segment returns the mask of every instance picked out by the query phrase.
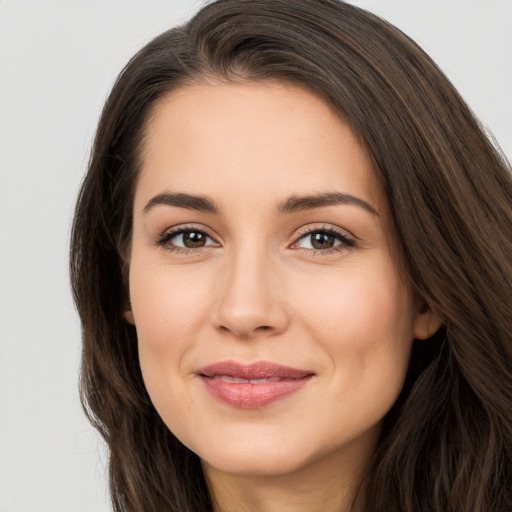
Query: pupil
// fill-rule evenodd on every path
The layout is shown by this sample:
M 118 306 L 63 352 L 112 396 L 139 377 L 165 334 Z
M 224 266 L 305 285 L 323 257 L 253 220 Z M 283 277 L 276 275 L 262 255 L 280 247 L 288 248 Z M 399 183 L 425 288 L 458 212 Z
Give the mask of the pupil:
M 314 233 L 312 236 L 312 246 L 316 249 L 325 249 L 332 248 L 334 244 L 334 236 L 329 234 L 323 233 Z
M 205 245 L 205 241 L 206 237 L 203 233 L 195 232 L 187 232 L 183 234 L 183 241 L 184 245 L 188 248 L 193 248 L 202 247 Z

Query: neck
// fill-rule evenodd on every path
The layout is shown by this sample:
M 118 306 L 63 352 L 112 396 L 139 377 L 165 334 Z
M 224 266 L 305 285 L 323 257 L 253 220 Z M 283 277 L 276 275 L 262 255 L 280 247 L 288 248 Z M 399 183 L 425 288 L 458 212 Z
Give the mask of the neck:
M 351 454 L 336 452 L 330 454 L 320 460 L 314 461 L 292 472 L 280 475 L 271 474 L 265 475 L 245 475 L 226 473 L 203 462 L 203 470 L 212 499 L 214 512 L 319 512 L 362 512 L 361 498 L 357 493 L 375 446 L 373 443 L 372 447 L 361 454 L 361 450 Z

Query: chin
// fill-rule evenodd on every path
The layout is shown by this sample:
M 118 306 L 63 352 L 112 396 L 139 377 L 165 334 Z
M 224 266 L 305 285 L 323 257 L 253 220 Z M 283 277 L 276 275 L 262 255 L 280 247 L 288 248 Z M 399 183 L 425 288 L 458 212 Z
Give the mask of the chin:
M 297 457 L 297 453 L 290 453 L 281 451 L 261 450 L 253 450 L 235 453 L 228 449 L 220 453 L 208 453 L 205 458 L 201 457 L 204 463 L 220 472 L 242 476 L 276 477 L 292 473 L 308 465 L 308 460 L 301 457 Z
M 307 435 L 276 435 L 268 431 L 258 434 L 253 431 L 251 435 L 238 435 L 234 433 L 217 441 L 198 444 L 190 447 L 206 464 L 220 472 L 242 476 L 251 476 L 272 477 L 288 475 L 330 459 L 334 456 L 329 464 L 333 463 L 344 452 L 351 453 L 351 439 L 335 439 L 340 442 L 322 443 L 323 436 L 315 436 L 312 432 Z

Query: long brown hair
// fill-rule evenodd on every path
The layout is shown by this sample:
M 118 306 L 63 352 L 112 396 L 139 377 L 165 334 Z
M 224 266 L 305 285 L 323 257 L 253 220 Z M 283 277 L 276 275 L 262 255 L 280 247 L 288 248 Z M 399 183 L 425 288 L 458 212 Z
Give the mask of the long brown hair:
M 188 23 L 160 35 L 140 51 L 125 67 L 106 102 L 77 204 L 71 241 L 71 277 L 76 304 L 82 321 L 83 345 L 81 392 L 87 415 L 108 444 L 111 496 L 115 511 L 196 512 L 212 510 L 199 458 L 180 443 L 159 418 L 144 387 L 138 361 L 136 332 L 122 317 L 127 304 L 125 257 L 130 244 L 133 193 L 146 121 L 159 98 L 177 88 L 212 77 L 227 81 L 276 79 L 300 84 L 324 99 L 351 126 L 366 148 L 388 200 L 396 231 L 397 255 L 418 296 L 445 321 L 440 331 L 428 341 L 415 341 L 407 380 L 400 398 L 385 419 L 381 442 L 361 489 L 366 499 L 365 510 L 375 512 L 511 512 L 512 506 L 512 175 L 510 166 L 442 72 L 412 40 L 383 20 L 363 10 L 337 0 L 222 0 L 205 5 Z

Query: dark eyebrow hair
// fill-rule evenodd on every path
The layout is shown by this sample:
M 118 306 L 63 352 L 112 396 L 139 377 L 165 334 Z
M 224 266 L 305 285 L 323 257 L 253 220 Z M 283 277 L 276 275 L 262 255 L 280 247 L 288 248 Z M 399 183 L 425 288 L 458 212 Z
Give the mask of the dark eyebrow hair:
M 163 193 L 155 196 L 147 203 L 143 210 L 144 214 L 157 205 L 165 205 L 172 206 L 209 213 L 218 214 L 220 210 L 212 199 L 202 196 L 197 196 L 184 193 Z
M 374 207 L 364 200 L 352 195 L 338 192 L 331 192 L 313 195 L 301 196 L 292 196 L 278 205 L 277 211 L 282 214 L 291 213 L 327 206 L 336 205 L 352 205 L 359 206 L 373 215 L 379 216 Z
M 300 196 L 292 196 L 279 204 L 276 211 L 280 214 L 287 214 L 326 206 L 337 205 L 352 205 L 359 206 L 373 215 L 379 216 L 376 210 L 367 202 L 355 196 L 348 194 L 335 192 L 312 195 Z M 165 205 L 172 206 L 209 213 L 219 214 L 220 209 L 211 198 L 203 196 L 199 196 L 183 193 L 163 193 L 157 195 L 150 200 L 143 209 L 144 214 L 157 205 Z

